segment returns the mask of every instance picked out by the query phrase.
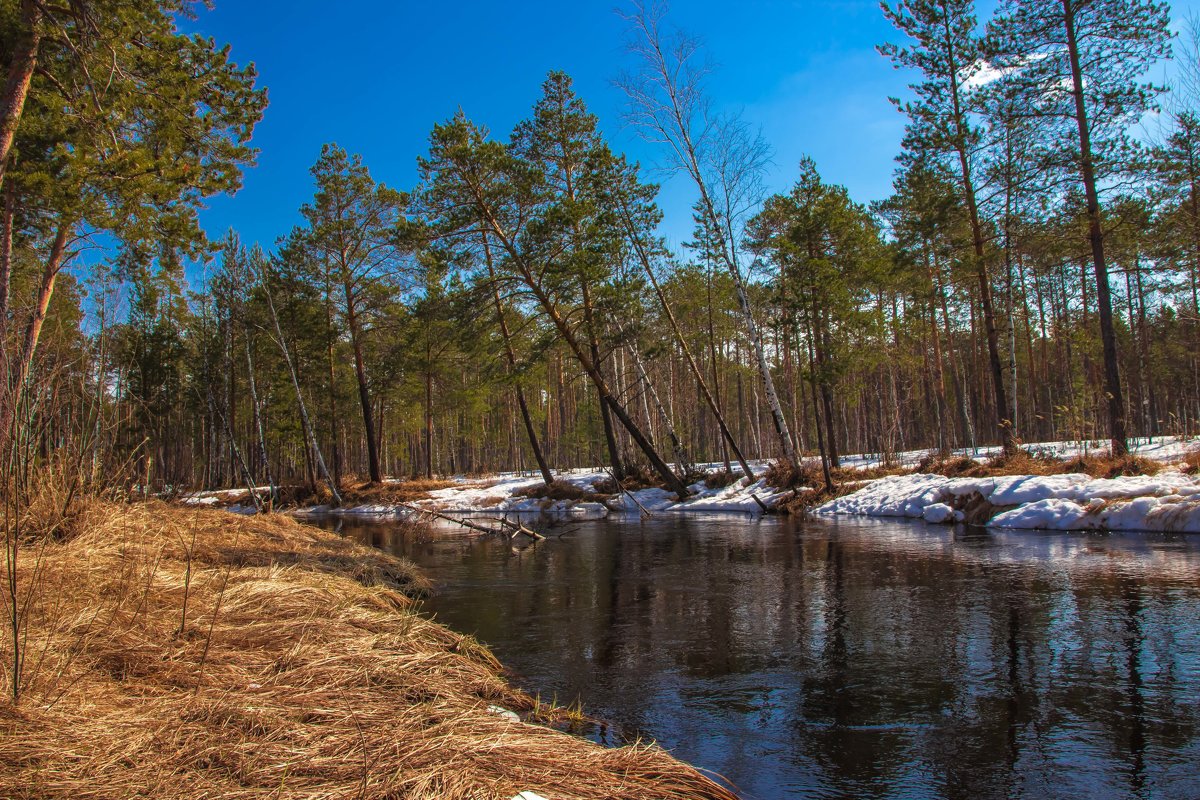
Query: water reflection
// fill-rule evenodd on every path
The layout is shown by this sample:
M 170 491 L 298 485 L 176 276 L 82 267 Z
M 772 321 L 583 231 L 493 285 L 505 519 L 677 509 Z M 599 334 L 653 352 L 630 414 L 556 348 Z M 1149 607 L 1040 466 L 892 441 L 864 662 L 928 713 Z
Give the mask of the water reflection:
M 669 518 L 588 523 L 568 537 L 518 551 L 496 539 L 468 539 L 454 533 L 417 533 L 383 525 L 348 526 L 345 532 L 422 564 L 438 586 L 427 606 L 440 620 L 489 644 L 525 687 L 563 702 L 581 698 L 587 710 L 610 723 L 595 734 L 608 743 L 651 737 L 684 759 L 728 777 L 746 797 L 1200 798 L 1200 540 L 1169 536 L 1133 537 L 985 532 L 870 520 L 825 523 Z

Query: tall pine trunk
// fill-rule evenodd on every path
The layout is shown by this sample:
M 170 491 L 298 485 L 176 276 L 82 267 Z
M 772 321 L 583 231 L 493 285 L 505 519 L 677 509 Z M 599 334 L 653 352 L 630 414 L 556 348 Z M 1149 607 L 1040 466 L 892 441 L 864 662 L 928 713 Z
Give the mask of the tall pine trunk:
M 1070 0 L 1062 0 L 1063 16 L 1074 97 L 1076 121 L 1079 139 L 1081 179 L 1084 185 L 1088 225 L 1088 237 L 1097 287 L 1097 308 L 1100 327 L 1108 412 L 1109 431 L 1113 457 L 1128 455 L 1127 435 L 1124 402 L 1120 378 L 1108 272 L 1105 253 L 1101 211 L 1098 195 L 1087 110 L 1085 105 L 1083 79 L 1075 27 L 1074 11 Z
M 511 340 L 511 336 L 501 300 L 498 284 L 493 265 L 491 251 L 485 231 L 482 238 L 486 264 L 492 287 L 492 292 L 498 323 L 502 336 L 505 354 L 510 374 L 516 379 L 516 359 Z M 553 476 L 540 445 L 531 417 L 523 390 L 518 380 L 515 384 L 515 391 L 521 416 L 532 451 L 545 485 L 548 489 L 553 481 Z
M 10 153 L 33 75 L 36 70 L 41 39 L 41 28 L 43 16 L 43 4 L 37 0 L 22 0 L 20 19 L 21 32 L 12 44 L 12 53 L 7 69 L 7 76 L 2 96 L 0 96 L 0 185 L 3 185 Z
M 361 328 L 354 295 L 348 283 L 345 287 L 347 307 L 347 321 L 350 334 L 358 393 L 363 417 L 370 481 L 377 484 L 382 482 L 382 471 L 380 465 L 373 410 L 370 398 L 363 354 Z

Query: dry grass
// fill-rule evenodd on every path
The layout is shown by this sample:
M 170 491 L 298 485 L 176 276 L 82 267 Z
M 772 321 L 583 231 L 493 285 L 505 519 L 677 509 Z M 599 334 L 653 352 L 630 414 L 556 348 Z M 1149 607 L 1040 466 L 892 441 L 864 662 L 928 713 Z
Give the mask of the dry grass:
M 783 459 L 774 461 L 770 464 L 764 476 L 767 485 L 779 489 L 790 489 L 794 488 L 824 486 L 824 480 L 820 466 L 807 461 L 802 461 L 798 464 L 793 464 Z
M 706 474 L 703 479 L 705 486 L 709 489 L 718 489 L 726 487 L 734 483 L 743 477 L 741 473 L 723 469 Z
M 1065 459 L 1021 449 L 1010 455 L 1001 455 L 983 463 L 964 457 L 953 457 L 943 460 L 927 456 L 918 466 L 916 471 L 945 475 L 949 477 L 993 477 L 1013 475 L 1036 475 L 1040 476 L 1079 473 L 1083 473 L 1095 478 L 1111 478 L 1123 476 L 1154 475 L 1163 467 L 1160 463 L 1140 456 L 1113 457 L 1107 452 L 1096 453 Z
M 864 467 L 854 466 L 844 466 L 832 469 L 831 474 L 834 479 L 835 483 L 850 483 L 898 475 L 910 474 L 915 470 L 910 466 L 905 466 L 894 463 L 887 463 Z
M 551 500 L 594 501 L 604 496 L 586 490 L 568 482 L 560 480 L 554 480 L 548 487 L 543 483 L 538 483 L 515 492 L 515 496 L 534 498 L 541 498 Z
M 641 745 L 609 750 L 545 726 L 507 721 L 486 711 L 489 703 L 532 714 L 535 702 L 500 678 L 500 666 L 485 648 L 413 613 L 412 595 L 425 586 L 407 563 L 282 517 L 244 517 L 217 511 L 183 509 L 159 503 L 128 505 L 85 500 L 67 539 L 44 539 L 25 548 L 19 573 L 30 603 L 27 676 L 19 706 L 0 700 L 0 796 L 8 798 L 116 798 L 141 796 L 191 798 L 509 798 L 524 789 L 552 798 L 733 798 L 731 794 L 654 747 Z M 12 643 L 5 641 L 0 657 L 7 664 Z
M 1096 478 L 1113 478 L 1127 476 L 1151 476 L 1157 474 L 1163 467 L 1162 463 L 1140 456 L 1132 455 L 1116 458 L 1107 453 L 1101 453 L 1070 459 L 1065 462 L 1066 471 L 1085 473 Z
M 367 504 L 386 504 L 398 502 L 410 502 L 427 498 L 429 492 L 458 485 L 453 481 L 434 479 L 406 479 L 393 483 L 375 484 L 365 481 L 352 480 L 343 482 L 340 491 L 344 503 L 348 505 Z
M 967 475 L 981 468 L 981 463 L 965 456 L 955 456 L 943 457 L 935 453 L 930 453 L 917 464 L 915 471 L 921 473 L 932 473 L 944 475 L 948 477 L 957 477 Z
M 665 488 L 663 480 L 644 465 L 638 464 L 626 464 L 626 474 L 618 485 L 611 475 L 594 483 L 593 488 L 597 494 L 606 495 L 614 495 L 624 492 L 630 492 L 648 488 Z
M 773 462 L 764 476 L 768 485 L 780 489 L 821 488 L 824 492 L 825 482 L 820 460 L 806 459 L 797 466 L 792 466 L 781 460 Z M 911 472 L 912 468 L 906 468 L 891 463 L 862 468 L 850 466 L 831 468 L 831 477 L 835 485 L 847 483 L 853 484 L 872 479 Z

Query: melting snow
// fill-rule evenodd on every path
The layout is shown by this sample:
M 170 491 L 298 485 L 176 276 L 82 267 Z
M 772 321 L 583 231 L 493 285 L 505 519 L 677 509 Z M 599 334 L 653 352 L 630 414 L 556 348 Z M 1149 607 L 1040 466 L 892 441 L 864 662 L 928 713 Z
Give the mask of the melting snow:
M 887 477 L 871 481 L 853 493 L 828 502 L 813 510 L 818 515 L 848 514 L 921 518 L 931 522 L 950 522 L 964 518 L 960 507 L 977 495 L 998 509 L 987 524 L 995 527 L 1062 530 L 1085 529 L 1200 532 L 1200 479 L 1168 468 L 1157 475 L 1100 479 L 1081 474 L 1042 476 L 1008 476 L 992 478 L 954 478 L 925 474 Z

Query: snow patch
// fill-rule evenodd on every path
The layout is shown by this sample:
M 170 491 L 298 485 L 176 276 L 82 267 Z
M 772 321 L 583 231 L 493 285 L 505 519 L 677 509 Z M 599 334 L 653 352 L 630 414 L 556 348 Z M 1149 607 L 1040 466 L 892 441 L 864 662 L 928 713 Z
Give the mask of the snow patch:
M 924 474 L 887 477 L 871 481 L 854 493 L 829 501 L 813 510 L 818 515 L 846 514 L 922 518 L 933 523 L 960 521 L 965 515 L 954 507 L 977 495 L 999 509 L 986 524 L 994 527 L 1061 530 L 1095 529 L 1100 530 L 1200 532 L 1200 478 L 1167 469 L 1158 475 L 1097 479 L 1081 474 L 1041 476 L 1007 476 L 991 478 L 954 478 Z

